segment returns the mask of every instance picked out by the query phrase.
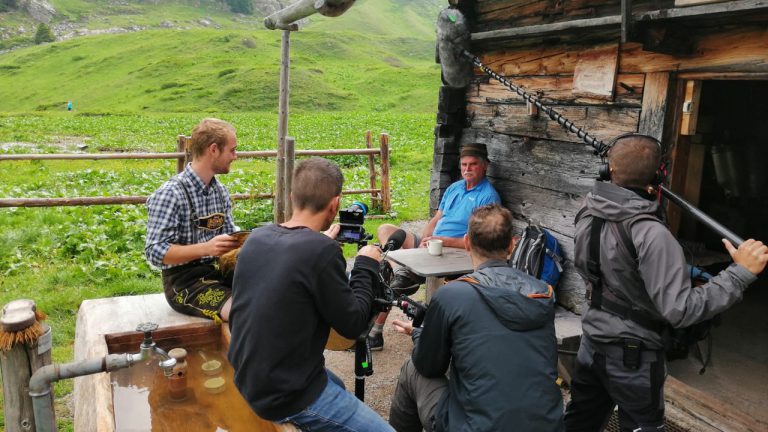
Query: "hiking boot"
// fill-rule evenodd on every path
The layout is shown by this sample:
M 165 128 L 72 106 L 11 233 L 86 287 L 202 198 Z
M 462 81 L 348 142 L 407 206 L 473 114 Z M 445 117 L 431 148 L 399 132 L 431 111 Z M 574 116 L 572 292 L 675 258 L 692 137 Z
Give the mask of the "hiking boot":
M 368 339 L 368 344 L 370 348 L 371 351 L 381 351 L 383 348 L 384 343 L 383 340 L 383 333 L 380 333 L 375 336 L 369 336 Z
M 425 278 L 419 276 L 408 270 L 403 268 L 400 268 L 395 271 L 392 283 L 390 284 L 390 288 L 398 295 L 411 295 L 416 292 L 421 284 L 425 282 Z

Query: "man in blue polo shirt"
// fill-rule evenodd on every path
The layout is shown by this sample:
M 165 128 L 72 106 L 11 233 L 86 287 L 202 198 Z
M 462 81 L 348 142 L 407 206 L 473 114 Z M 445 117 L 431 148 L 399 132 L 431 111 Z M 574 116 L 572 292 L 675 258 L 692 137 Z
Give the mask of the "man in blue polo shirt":
M 473 210 L 480 206 L 501 202 L 499 195 L 485 176 L 489 162 L 485 146 L 478 144 L 470 144 L 463 147 L 460 152 L 460 166 L 462 179 L 452 184 L 446 189 L 437 211 L 427 224 L 422 233 L 407 232 L 402 248 L 426 247 L 426 243 L 431 239 L 441 239 L 444 247 L 464 248 L 464 236 L 467 232 L 468 222 Z M 396 270 L 392 288 L 404 292 L 415 291 L 424 279 L 402 268 Z M 388 314 L 384 311 L 378 317 L 369 334 L 369 343 L 372 350 L 379 350 L 383 348 L 382 330 Z M 400 227 L 390 224 L 382 224 L 377 231 L 378 238 L 381 244 L 385 244 L 389 238 Z

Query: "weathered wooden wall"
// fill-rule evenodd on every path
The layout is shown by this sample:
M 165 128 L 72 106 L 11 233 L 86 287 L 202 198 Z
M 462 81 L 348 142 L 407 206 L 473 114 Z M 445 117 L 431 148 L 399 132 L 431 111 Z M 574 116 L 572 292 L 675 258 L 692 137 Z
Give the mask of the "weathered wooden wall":
M 578 19 L 585 19 L 616 15 L 620 14 L 621 0 L 553 0 L 531 1 L 509 0 L 477 0 L 475 8 L 476 19 L 473 31 L 486 31 L 504 28 L 556 23 Z M 634 0 L 633 5 L 633 10 L 638 12 L 673 7 L 674 0 Z
M 607 140 L 621 133 L 637 131 L 664 138 L 667 145 L 673 145 L 676 138 L 678 79 L 687 74 L 722 76 L 731 73 L 768 74 L 768 24 L 764 22 L 735 25 L 703 26 L 689 35 L 695 47 L 692 55 L 673 55 L 644 51 L 640 43 L 620 43 L 619 28 L 602 35 L 599 44 L 590 37 L 588 44 L 571 42 L 579 37 L 561 38 L 556 46 L 545 37 L 473 46 L 474 53 L 487 65 L 519 86 L 533 93 L 597 138 Z M 568 308 L 580 312 L 583 305 L 584 285 L 572 266 L 574 217 L 596 177 L 599 160 L 584 142 L 543 115 L 532 117 L 522 99 L 476 69 L 474 82 L 466 89 L 466 126 L 460 134 L 447 139 L 436 136 L 431 208 L 436 206 L 443 187 L 456 179 L 457 151 L 462 144 L 474 142 L 487 144 L 491 164 L 488 174 L 506 206 L 511 209 L 520 228 L 532 220 L 549 229 L 559 240 L 564 249 L 567 260 L 557 299 Z M 620 1 L 566 1 L 476 0 L 473 9 L 474 32 L 617 14 L 620 10 Z M 574 73 L 580 58 L 607 48 L 617 49 L 619 55 L 613 98 L 609 101 L 573 95 Z M 673 1 L 635 1 L 634 11 L 672 7 Z

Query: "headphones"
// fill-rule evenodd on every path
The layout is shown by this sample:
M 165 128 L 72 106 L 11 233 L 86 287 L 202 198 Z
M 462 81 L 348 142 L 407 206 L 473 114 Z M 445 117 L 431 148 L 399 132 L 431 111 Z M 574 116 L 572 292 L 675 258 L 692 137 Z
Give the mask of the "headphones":
M 610 168 L 607 158 L 607 153 L 619 140 L 631 137 L 639 137 L 649 139 L 656 143 L 660 158 L 663 156 L 663 147 L 660 141 L 654 137 L 644 134 L 633 132 L 622 134 L 612 139 L 607 145 L 608 149 L 601 156 L 602 161 L 598 169 L 599 180 L 604 181 L 610 181 L 611 177 Z M 663 159 L 657 169 L 651 184 L 655 186 L 662 184 L 666 178 L 667 172 Z

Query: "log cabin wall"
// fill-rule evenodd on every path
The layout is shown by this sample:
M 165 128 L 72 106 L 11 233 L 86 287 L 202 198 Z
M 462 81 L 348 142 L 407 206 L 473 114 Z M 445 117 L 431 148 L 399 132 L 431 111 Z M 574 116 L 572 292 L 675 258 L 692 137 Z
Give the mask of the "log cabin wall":
M 763 2 L 750 2 L 758 6 L 756 13 L 735 15 L 717 14 L 645 26 L 633 42 L 621 43 L 621 23 L 609 17 L 621 14 L 621 1 L 561 1 L 477 0 L 459 2 L 459 8 L 471 19 L 472 51 L 485 64 L 517 85 L 534 94 L 593 136 L 606 141 L 621 133 L 639 131 L 664 140 L 668 159 L 674 157 L 683 91 L 682 79 L 688 76 L 713 79 L 729 77 L 768 79 L 768 13 Z M 561 242 L 567 261 L 558 289 L 558 302 L 579 314 L 584 306 L 584 285 L 572 265 L 574 217 L 597 175 L 599 160 L 581 139 L 566 131 L 545 115 L 533 116 L 522 99 L 475 68 L 475 79 L 465 90 L 465 107 L 443 103 L 446 86 L 441 92 L 431 189 L 431 210 L 435 210 L 446 187 L 458 178 L 458 150 L 463 143 L 486 143 L 491 161 L 488 176 L 513 214 L 518 229 L 534 221 L 550 230 Z M 580 63 L 595 58 L 617 59 L 612 96 L 574 92 L 574 80 Z M 638 20 L 661 15 L 658 9 L 674 8 L 674 1 L 635 1 L 632 6 L 633 17 Z M 594 27 L 557 29 L 563 22 L 602 18 Z M 543 29 L 540 33 L 524 34 L 528 28 Z M 743 6 L 749 2 L 724 2 Z

